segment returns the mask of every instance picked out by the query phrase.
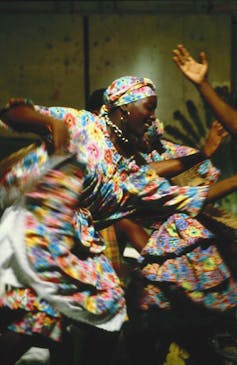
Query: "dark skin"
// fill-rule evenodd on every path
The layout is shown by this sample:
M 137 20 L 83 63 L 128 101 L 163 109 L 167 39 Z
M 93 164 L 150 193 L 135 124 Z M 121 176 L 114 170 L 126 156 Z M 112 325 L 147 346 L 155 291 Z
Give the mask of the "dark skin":
M 132 155 L 138 153 L 145 147 L 147 147 L 144 137 L 148 125 L 154 120 L 157 101 L 156 97 L 148 97 L 140 100 L 115 109 L 115 111 L 110 116 L 114 123 L 116 123 L 123 129 L 127 136 L 131 138 L 127 152 L 124 148 L 117 140 L 116 142 L 120 149 L 125 155 L 128 154 Z M 41 131 L 45 128 L 51 132 L 54 142 L 55 152 L 61 152 L 68 146 L 68 131 L 66 125 L 60 121 L 51 117 L 42 115 L 33 109 L 33 108 L 21 105 L 21 106 L 14 107 L 4 114 L 3 119 L 18 130 L 25 130 L 37 132 L 37 130 Z M 140 252 L 148 240 L 148 236 L 144 230 L 134 222 L 125 219 L 120 222 L 120 229 L 124 230 Z M 237 185 L 237 177 L 233 178 L 231 183 L 230 179 L 227 184 L 229 189 L 236 189 Z M 177 168 L 183 168 L 179 159 L 170 161 L 162 161 L 162 165 L 173 163 L 177 164 Z M 227 191 L 225 183 L 224 189 L 220 185 L 216 192 L 220 195 Z M 122 126 L 120 122 L 121 116 L 123 116 L 126 122 Z M 156 172 L 162 174 L 158 170 L 158 164 Z M 165 170 L 163 166 L 163 174 L 165 174 Z M 27 342 L 27 347 L 31 344 Z M 22 336 L 20 340 L 24 340 Z M 115 141 L 117 139 L 113 136 Z M 130 114 L 126 113 L 127 110 Z
M 145 138 L 145 134 L 148 128 L 155 119 L 156 119 L 155 112 L 157 105 L 157 96 L 150 96 L 145 98 L 116 108 L 112 110 L 109 116 L 112 122 L 118 126 L 123 132 L 124 136 L 129 140 L 129 144 L 121 144 L 119 140 L 114 139 L 114 142 L 118 148 L 120 153 L 128 157 L 135 154 L 139 152 L 146 152 L 149 147 L 147 142 Z M 113 136 L 112 130 L 110 130 L 111 135 Z
M 202 95 L 212 108 L 218 119 L 223 125 L 233 136 L 237 136 L 237 110 L 223 100 L 216 92 L 211 85 L 208 80 L 208 63 L 205 52 L 201 52 L 199 56 L 200 62 L 196 61 L 190 54 L 186 48 L 180 43 L 173 51 L 173 59 L 176 64 L 185 77 L 193 83 L 197 88 L 201 95 Z
M 147 129 L 156 118 L 155 112 L 157 105 L 157 96 L 151 96 L 122 106 L 118 108 L 110 115 L 110 119 L 122 129 L 124 133 L 129 140 L 129 145 L 125 150 L 120 142 L 119 146 L 120 152 L 126 156 L 135 154 L 139 151 L 149 150 L 148 142 L 145 138 L 145 134 Z M 181 158 L 156 162 L 151 164 L 159 176 L 166 177 L 170 177 L 175 176 L 207 158 L 211 157 L 227 134 L 218 121 L 214 121 L 206 142 L 202 152 Z M 116 228 L 126 234 L 128 238 L 134 245 L 136 249 L 140 252 L 147 242 L 149 237 L 145 230 L 136 223 L 128 219 L 124 219 L 116 223 Z M 210 203 L 222 197 L 236 189 L 236 175 L 230 178 L 219 182 L 210 187 L 206 200 L 206 204 Z M 121 116 L 126 117 L 126 123 L 122 124 L 120 120 Z
M 146 164 L 145 160 L 139 159 L 139 152 L 147 152 L 150 150 L 150 146 L 145 134 L 148 128 L 156 118 L 155 112 L 157 105 L 157 96 L 150 96 L 140 100 L 118 107 L 111 112 L 109 116 L 112 122 L 118 126 L 123 132 L 126 137 L 129 141 L 127 144 L 121 143 L 119 139 L 114 135 L 112 130 L 109 130 L 113 141 L 120 153 L 127 157 L 135 155 L 137 159 L 138 164 Z M 174 159 L 156 162 L 151 164 L 159 176 L 166 177 L 173 177 L 198 163 L 199 163 L 212 156 L 216 151 L 220 144 L 227 134 L 226 132 L 216 120 L 211 129 L 208 137 L 202 151 L 192 155 Z M 123 119 L 121 122 L 121 116 Z
M 133 244 L 134 248 L 140 253 L 146 244 L 149 238 L 148 234 L 142 226 L 135 222 L 129 219 L 125 218 L 123 219 L 122 219 L 116 223 L 115 222 L 115 227 L 117 230 L 119 235 L 121 233 L 125 235 L 129 241 Z
M 33 109 L 19 106 L 9 111 L 5 116 L 4 121 L 10 121 L 12 125 L 18 126 L 23 121 L 28 130 L 36 130 L 43 127 L 47 128 L 52 134 L 56 153 L 64 150 L 68 143 L 68 134 L 67 127 L 62 122 L 49 117 L 43 117 Z M 136 101 L 136 105 L 127 105 L 124 109 L 130 111 L 127 129 L 126 128 L 127 135 L 133 137 L 133 132 L 132 125 L 135 129 L 134 135 L 137 137 L 129 145 L 129 149 L 127 153 L 133 154 L 139 152 L 144 144 L 143 136 L 142 132 L 145 133 L 146 127 L 145 123 L 150 123 L 155 114 L 155 102 L 152 108 L 149 105 L 151 100 Z M 149 239 L 149 237 L 144 229 L 136 223 L 128 219 L 123 219 L 115 225 L 127 235 L 130 241 L 140 253 Z M 233 176 L 210 186 L 207 197 L 206 203 L 213 201 L 237 189 L 237 175 Z M 11 342 L 11 347 L 7 353 L 6 359 L 9 359 L 9 353 L 16 354 L 16 350 L 22 351 L 27 349 L 32 346 L 32 340 L 27 339 L 29 337 L 34 340 L 34 337 L 21 335 L 16 334 Z M 157 173 L 163 176 L 172 170 L 170 167 L 171 163 L 176 172 L 188 166 L 183 163 L 182 159 L 174 159 L 169 161 L 161 161 L 160 166 L 157 162 L 156 168 Z M 93 337 L 99 343 L 98 350 L 105 349 L 109 342 L 109 350 L 100 357 L 105 361 L 105 354 L 108 360 L 106 363 L 109 364 L 109 357 L 114 348 L 114 346 L 106 335 L 104 342 L 99 336 L 97 331 Z M 60 359 L 65 364 L 65 356 L 69 361 L 69 356 L 74 352 L 68 347 L 68 340 L 53 352 L 60 357 L 56 359 L 55 363 L 59 364 Z M 85 356 L 82 354 L 83 363 L 87 362 L 93 365 L 94 359 L 93 353 L 85 346 L 84 350 Z M 123 109 L 117 108 L 112 116 L 114 123 L 119 123 L 121 116 L 125 114 Z M 5 351 L 6 348 L 5 343 L 9 343 L 9 337 L 0 336 L 2 343 L 1 348 Z M 18 356 L 12 362 L 8 362 L 9 365 L 13 365 Z M 120 149 L 124 154 L 124 148 L 120 144 Z M 165 169 L 164 164 L 169 164 L 169 168 Z M 202 155 L 199 160 L 207 158 Z M 90 339 L 85 343 L 92 343 Z M 141 340 L 145 341 L 143 335 Z M 138 348 L 136 343 L 136 354 Z M 198 163 L 198 155 L 196 159 Z M 151 339 L 148 337 L 149 343 Z M 88 358 L 92 356 L 92 360 Z M 161 165 L 163 170 L 161 171 Z M 33 344 L 37 343 L 33 341 Z
M 28 105 L 21 104 L 13 107 L 4 113 L 1 118 L 5 123 L 9 125 L 17 131 L 22 132 L 33 132 L 43 136 L 48 133 L 52 133 L 54 148 L 54 152 L 58 153 L 62 153 L 67 147 L 69 142 L 69 132 L 67 126 L 63 123 L 57 119 L 50 116 L 43 115 L 36 111 L 32 106 Z
M 110 130 L 111 137 L 120 153 L 126 156 L 138 155 L 143 148 L 147 146 L 144 140 L 144 135 L 148 127 L 155 118 L 155 111 L 157 104 L 157 99 L 154 95 L 114 109 L 110 115 L 110 119 L 121 128 L 129 140 L 128 145 L 124 147 L 124 145 L 118 141 L 115 135 Z M 62 153 L 65 149 L 69 142 L 69 133 L 66 125 L 61 121 L 46 115 L 42 115 L 31 107 L 26 105 L 18 105 L 5 112 L 1 119 L 17 130 L 37 131 L 38 130 L 42 131 L 42 128 L 47 128 L 52 134 L 56 153 Z M 166 177 L 167 176 L 176 175 L 209 157 L 206 153 L 198 153 L 186 157 L 163 161 L 152 164 L 152 168 L 154 168 L 158 175 Z M 206 204 L 214 201 L 236 190 L 237 186 L 237 174 L 218 182 L 210 186 L 207 196 Z M 122 126 L 121 117 L 125 118 L 125 122 Z M 213 143 L 209 143 L 209 154 L 210 152 L 210 146 Z M 222 132 L 220 130 L 220 141 Z M 215 135 L 218 136 L 217 129 Z M 146 163 L 141 160 L 140 163 Z
M 129 140 L 128 146 L 124 147 L 124 145 L 118 141 L 111 131 L 110 132 L 112 137 L 116 142 L 119 147 L 120 152 L 125 155 L 133 155 L 139 153 L 146 144 L 144 141 L 144 135 L 148 127 L 155 118 L 155 111 L 157 104 L 157 96 L 150 96 L 140 100 L 116 108 L 110 115 L 111 120 L 121 128 Z M 42 131 L 42 128 L 47 128 L 51 133 L 53 138 L 55 151 L 59 153 L 65 150 L 69 142 L 69 133 L 66 125 L 61 121 L 46 115 L 41 114 L 30 106 L 26 105 L 19 105 L 13 107 L 2 115 L 2 120 L 17 130 L 30 131 L 36 132 L 38 130 Z M 176 175 L 209 157 L 217 148 L 218 144 L 214 146 L 214 150 L 212 152 L 212 139 L 203 152 L 188 156 L 191 160 L 187 162 L 187 158 L 180 158 L 158 162 L 151 165 L 160 176 L 171 176 L 171 170 L 175 171 L 173 175 Z M 220 188 L 218 188 L 217 199 L 235 190 L 235 175 L 218 183 L 214 184 L 209 188 L 211 202 L 215 197 L 210 190 L 214 190 L 214 186 L 220 184 Z M 217 128 L 215 135 L 219 138 L 219 143 L 222 139 L 224 131 Z M 124 117 L 125 121 L 123 125 L 121 123 L 121 117 Z M 226 181 L 226 186 L 223 182 Z M 126 113 L 126 120 L 124 116 Z
M 126 105 L 120 106 L 123 111 L 131 113 L 127 117 L 127 130 L 130 135 L 134 135 L 138 138 L 143 138 L 145 133 L 147 129 L 156 118 L 155 112 L 157 107 L 157 96 L 150 96 L 145 98 Z

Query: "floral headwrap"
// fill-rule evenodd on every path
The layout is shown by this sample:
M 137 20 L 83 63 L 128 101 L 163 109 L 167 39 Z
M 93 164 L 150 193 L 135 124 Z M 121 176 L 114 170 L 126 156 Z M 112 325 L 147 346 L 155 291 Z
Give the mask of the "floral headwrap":
M 156 95 L 156 90 L 155 86 L 151 80 L 147 78 L 131 76 L 124 76 L 113 81 L 111 85 L 105 90 L 104 96 L 104 100 L 106 107 L 108 110 L 114 107 L 130 103 L 144 98 L 150 96 Z
M 101 117 L 108 113 L 111 108 L 118 106 L 127 104 L 144 98 L 150 96 L 156 96 L 156 88 L 154 84 L 150 79 L 141 77 L 129 76 L 123 76 L 113 81 L 111 85 L 105 90 L 103 98 L 104 100 L 104 104 L 100 111 Z M 157 118 L 152 124 L 148 130 L 148 134 L 150 137 L 154 134 L 155 135 L 161 135 L 164 131 L 163 124 Z

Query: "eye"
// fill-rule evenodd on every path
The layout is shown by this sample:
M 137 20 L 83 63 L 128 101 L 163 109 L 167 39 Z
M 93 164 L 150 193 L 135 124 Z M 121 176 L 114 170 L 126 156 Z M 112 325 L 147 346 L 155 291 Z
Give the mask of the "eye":
M 149 112 L 154 112 L 155 109 L 153 105 L 149 105 L 148 104 L 147 109 Z
M 149 102 L 145 104 L 146 109 L 150 112 L 154 112 L 154 110 L 155 110 L 157 105 L 153 102 Z

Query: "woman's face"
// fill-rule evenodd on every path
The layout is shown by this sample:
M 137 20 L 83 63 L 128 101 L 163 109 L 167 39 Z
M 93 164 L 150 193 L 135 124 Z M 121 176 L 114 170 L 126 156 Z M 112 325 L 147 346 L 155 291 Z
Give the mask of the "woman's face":
M 127 104 L 127 110 L 130 114 L 126 117 L 127 123 L 127 133 L 134 136 L 139 139 L 143 139 L 144 136 L 152 122 L 156 119 L 155 112 L 157 105 L 157 96 L 150 96 L 143 99 Z

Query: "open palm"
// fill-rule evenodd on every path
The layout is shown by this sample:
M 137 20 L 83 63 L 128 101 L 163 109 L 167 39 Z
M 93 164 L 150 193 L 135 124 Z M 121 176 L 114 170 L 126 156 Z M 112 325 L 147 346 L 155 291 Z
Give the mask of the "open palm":
M 203 80 L 206 75 L 208 71 L 208 64 L 207 62 L 205 53 L 203 52 L 200 53 L 200 63 L 193 59 L 190 55 L 186 48 L 181 45 L 178 45 L 176 49 L 173 52 L 174 56 L 173 59 L 176 64 L 186 77 L 194 83 L 198 84 Z

